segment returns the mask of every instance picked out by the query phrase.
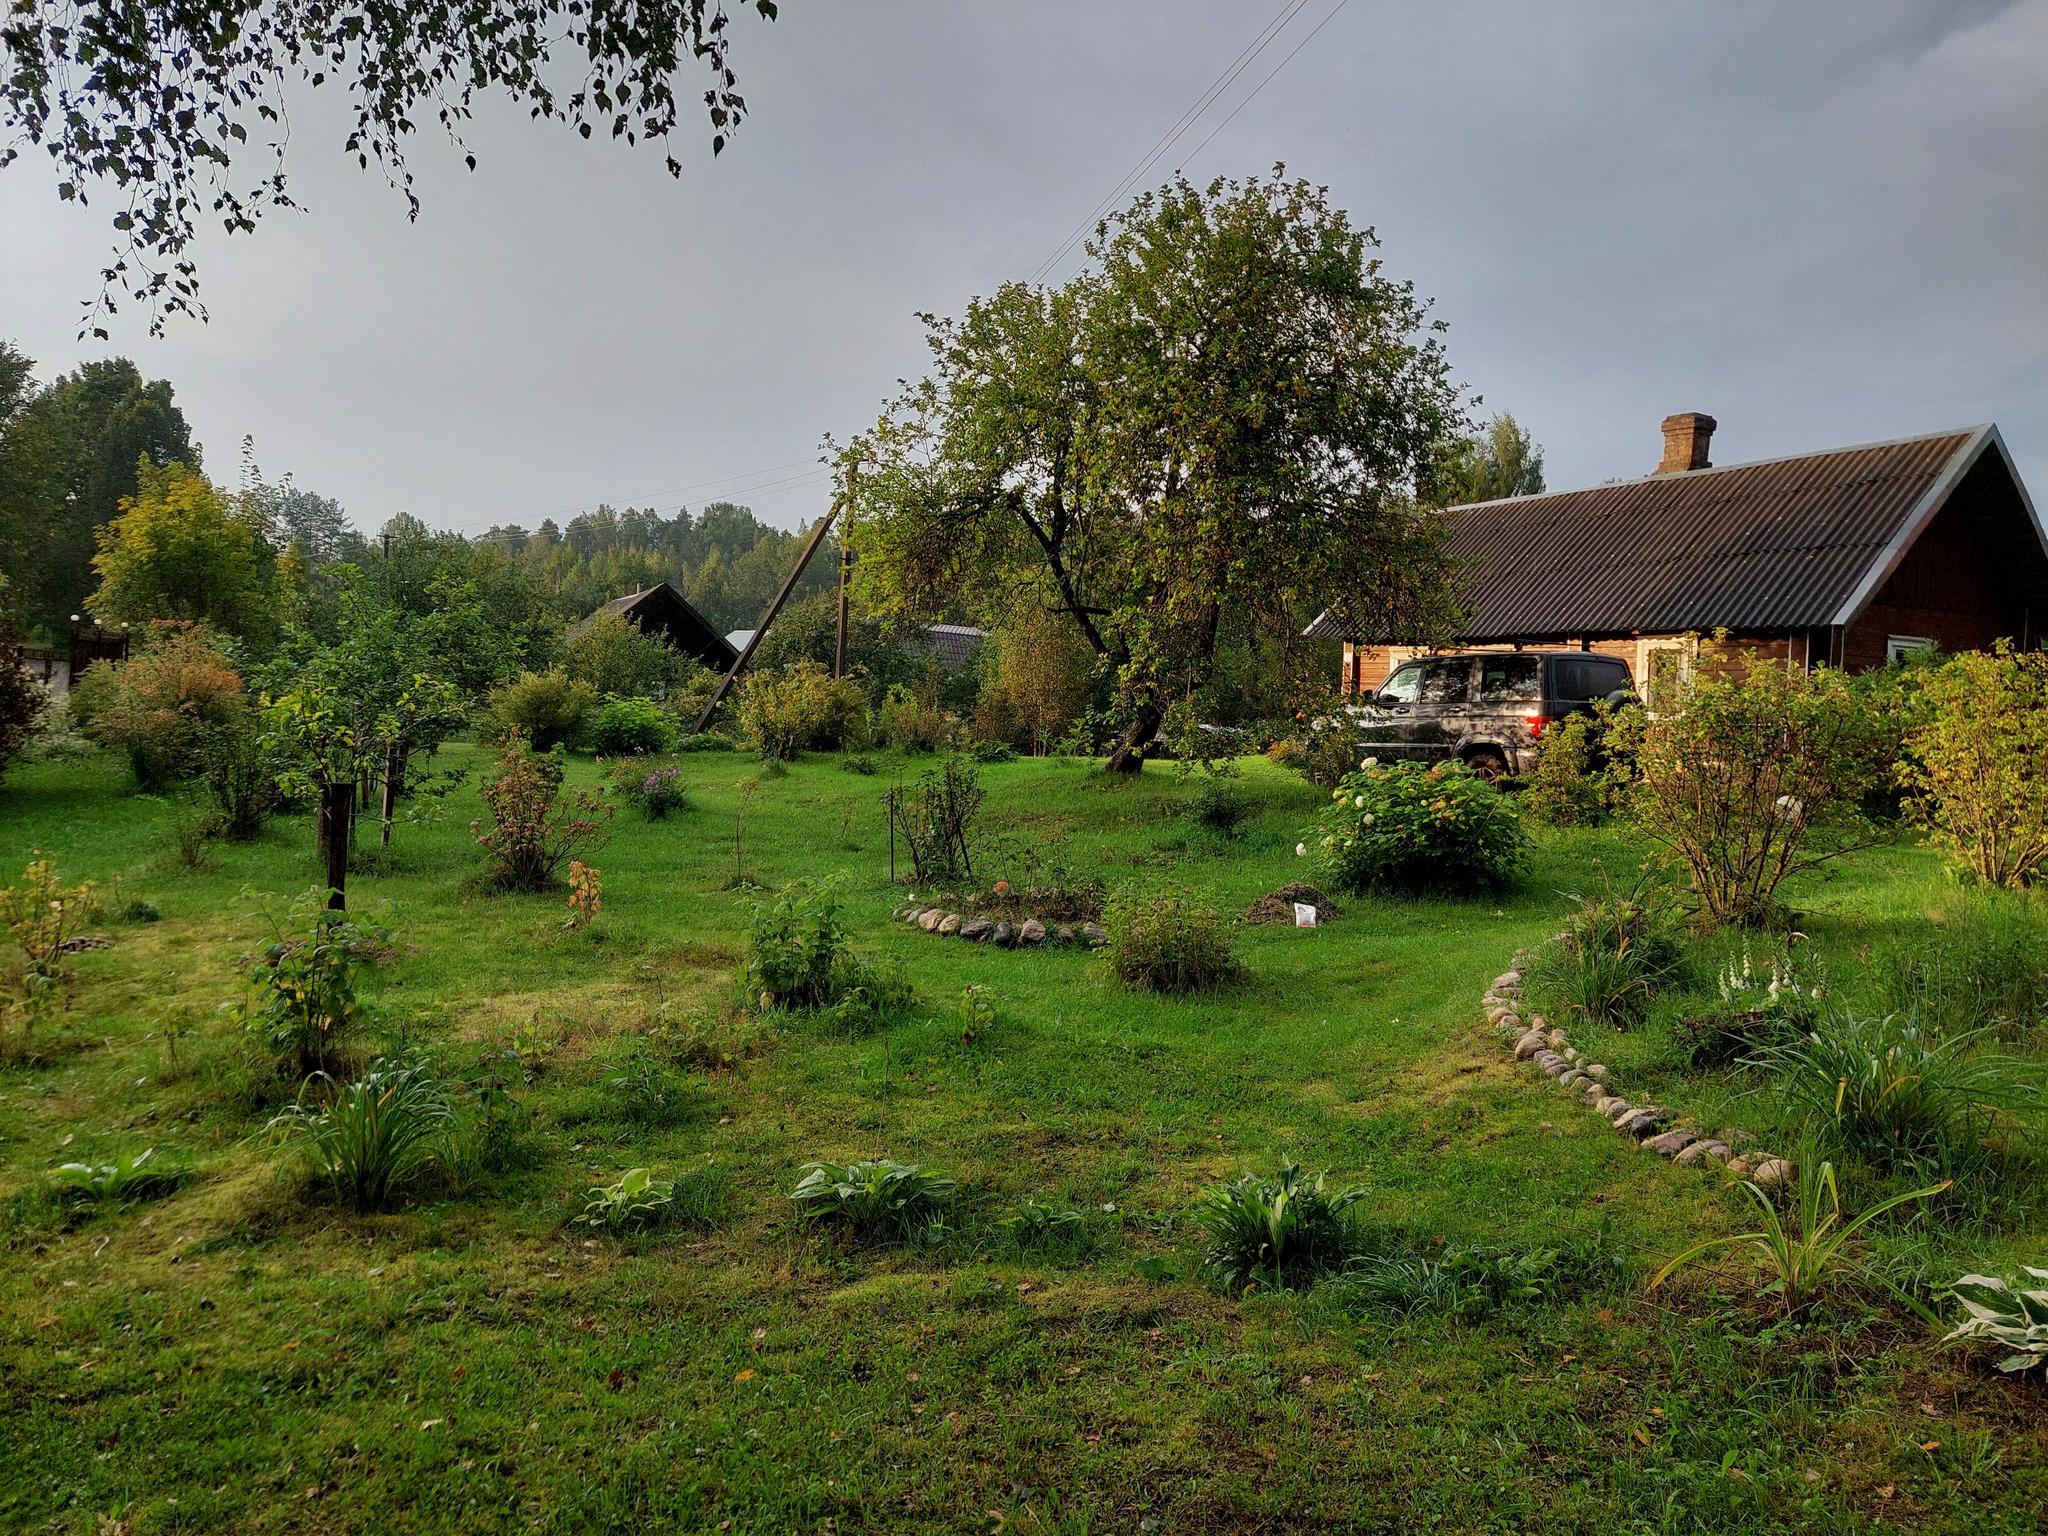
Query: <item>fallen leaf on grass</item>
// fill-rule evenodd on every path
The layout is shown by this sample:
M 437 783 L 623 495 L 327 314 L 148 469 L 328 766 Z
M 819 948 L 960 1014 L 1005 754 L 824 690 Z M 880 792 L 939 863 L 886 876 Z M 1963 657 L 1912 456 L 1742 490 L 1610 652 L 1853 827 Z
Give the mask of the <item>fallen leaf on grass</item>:
M 447 1420 L 443 1418 L 434 1418 L 421 1421 L 419 1427 L 420 1431 L 424 1432 L 446 1424 Z
M 1920 1449 L 1927 1452 L 1931 1452 L 1939 1449 L 1942 1443 L 1938 1440 L 1921 1443 Z
M 735 1382 L 745 1382 L 755 1377 L 756 1371 L 751 1368 L 746 1368 L 738 1372 L 735 1378 Z

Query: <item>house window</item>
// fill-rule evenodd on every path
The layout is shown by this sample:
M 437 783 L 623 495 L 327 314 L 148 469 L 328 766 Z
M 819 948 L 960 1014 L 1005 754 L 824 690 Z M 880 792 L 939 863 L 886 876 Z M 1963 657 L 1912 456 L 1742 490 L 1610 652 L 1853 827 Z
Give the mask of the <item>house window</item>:
M 1886 648 L 1886 665 L 1897 665 L 1913 656 L 1929 654 L 1937 649 L 1936 642 L 1930 637 L 1892 635 L 1887 637 Z

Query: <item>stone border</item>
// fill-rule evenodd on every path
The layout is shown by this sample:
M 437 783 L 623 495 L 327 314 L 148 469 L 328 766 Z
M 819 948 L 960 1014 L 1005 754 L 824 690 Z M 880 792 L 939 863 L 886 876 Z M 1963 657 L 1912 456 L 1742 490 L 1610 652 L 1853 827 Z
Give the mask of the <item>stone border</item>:
M 1560 1029 L 1551 1028 L 1543 1015 L 1531 1013 L 1525 1026 L 1520 1013 L 1523 971 L 1531 950 L 1517 950 L 1515 966 L 1496 978 L 1480 1003 L 1496 1034 L 1516 1062 L 1529 1062 L 1562 1087 L 1577 1093 L 1588 1107 L 1642 1147 L 1686 1166 L 1719 1167 L 1766 1190 L 1789 1186 L 1797 1177 L 1796 1165 L 1771 1153 L 1738 1154 L 1729 1143 L 1740 1138 L 1730 1130 L 1708 1137 L 1664 1107 L 1633 1104 L 1609 1088 L 1609 1068 L 1585 1060 Z
M 928 933 L 1009 948 L 1085 943 L 1091 949 L 1107 945 L 1108 933 L 1094 923 L 1049 926 L 1032 916 L 1018 925 L 935 907 L 899 907 L 891 917 Z

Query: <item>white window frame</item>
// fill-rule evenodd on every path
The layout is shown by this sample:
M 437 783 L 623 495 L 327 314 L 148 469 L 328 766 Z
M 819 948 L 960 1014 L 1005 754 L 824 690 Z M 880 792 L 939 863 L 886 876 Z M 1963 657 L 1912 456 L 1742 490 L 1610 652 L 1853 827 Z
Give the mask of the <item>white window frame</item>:
M 1932 652 L 1938 648 L 1936 641 L 1930 637 L 1902 635 L 1888 635 L 1886 643 L 1886 662 L 1888 666 L 1896 665 L 1909 655 Z
M 1682 691 L 1691 681 L 1698 652 L 1698 640 L 1686 637 L 1662 637 L 1638 640 L 1635 688 L 1653 719 L 1677 712 L 1667 708 L 1664 702 L 1656 698 L 1653 688 L 1652 656 L 1660 652 L 1675 652 L 1679 658 L 1678 675 L 1679 686 Z

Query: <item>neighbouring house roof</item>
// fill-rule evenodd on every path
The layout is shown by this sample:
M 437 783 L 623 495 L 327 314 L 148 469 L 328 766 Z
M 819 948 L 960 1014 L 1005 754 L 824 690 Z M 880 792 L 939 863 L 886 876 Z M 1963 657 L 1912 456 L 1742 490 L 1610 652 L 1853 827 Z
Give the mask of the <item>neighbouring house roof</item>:
M 1646 633 L 1787 631 L 1850 624 L 1966 476 L 2012 505 L 1993 532 L 2011 550 L 2013 572 L 2038 573 L 2048 542 L 1996 427 L 1987 425 L 1775 460 L 1662 474 L 1575 491 L 1480 503 L 1448 510 L 1449 545 L 1467 618 L 1459 638 L 1468 643 Z M 1306 632 L 1321 638 L 1378 638 L 1334 604 Z
M 669 583 L 663 583 L 607 602 L 576 626 L 579 633 L 600 613 L 616 613 L 675 648 L 720 672 L 730 669 L 739 651 L 722 635 Z
M 926 627 L 926 636 L 941 665 L 949 671 L 958 671 L 966 666 L 974 650 L 987 637 L 988 631 L 972 626 L 949 624 L 933 624 Z

